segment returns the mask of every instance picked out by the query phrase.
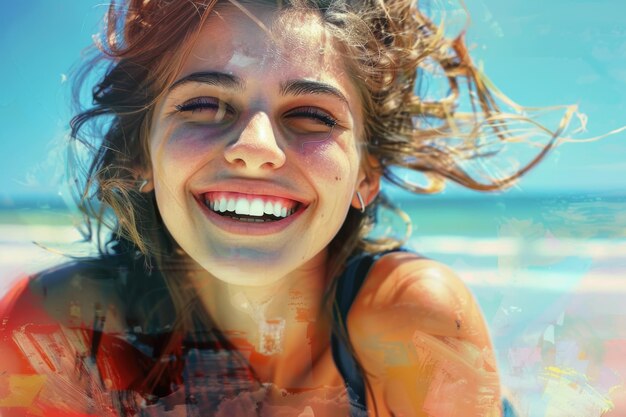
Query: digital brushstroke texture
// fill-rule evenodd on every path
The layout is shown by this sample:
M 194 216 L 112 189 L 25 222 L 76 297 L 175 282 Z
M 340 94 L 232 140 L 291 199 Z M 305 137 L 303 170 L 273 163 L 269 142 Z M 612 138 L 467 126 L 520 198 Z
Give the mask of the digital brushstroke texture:
M 409 246 L 450 265 L 469 283 L 482 307 L 494 338 L 502 381 L 522 416 L 618 417 L 626 413 L 626 293 L 626 203 L 623 179 L 626 175 L 624 134 L 589 144 L 565 144 L 510 196 L 500 195 L 479 199 L 455 197 L 454 191 L 439 198 L 397 199 L 413 220 L 415 230 Z M 480 26 L 476 52 L 498 86 L 522 104 L 579 103 L 590 119 L 589 136 L 603 133 L 624 124 L 626 90 L 624 29 L 621 18 L 626 12 L 621 1 L 584 2 L 497 1 L 481 1 L 473 10 L 474 25 Z M 0 135 L 0 162 L 12 175 L 3 174 L 0 228 L 0 295 L 18 278 L 51 265 L 63 258 L 32 244 L 33 240 L 60 252 L 90 250 L 72 243 L 80 237 L 65 212 L 44 207 L 46 198 L 36 198 L 22 205 L 19 195 L 48 193 L 45 144 L 58 135 L 57 124 L 66 125 L 52 109 L 61 107 L 57 94 L 76 52 L 60 65 L 51 54 L 54 46 L 42 43 L 53 36 L 35 30 L 41 20 L 62 21 L 64 9 L 49 9 L 16 10 L 12 24 L 3 25 L 2 47 L 14 72 L 2 78 L 15 80 L 2 95 L 0 119 L 7 127 Z M 0 409 L 29 406 L 38 395 L 55 396 L 56 389 L 80 403 L 85 394 L 60 385 L 44 390 L 45 376 L 0 374 Z M 76 359 L 56 355 L 69 336 L 63 331 L 26 333 L 18 328 L 12 335 L 37 366 L 54 366 L 66 372 L 76 372 Z M 85 13 L 101 16 L 102 11 L 93 8 L 74 17 L 87 45 L 90 31 Z M 36 121 L 28 99 L 34 96 L 47 97 L 39 108 L 43 121 Z M 38 56 L 21 61 L 20 49 L 40 52 Z M 37 78 L 44 59 L 53 70 Z M 236 401 L 223 406 L 223 415 L 237 406 Z M 32 30 L 16 29 L 20 22 Z M 309 410 L 303 410 L 301 417 L 309 417 Z

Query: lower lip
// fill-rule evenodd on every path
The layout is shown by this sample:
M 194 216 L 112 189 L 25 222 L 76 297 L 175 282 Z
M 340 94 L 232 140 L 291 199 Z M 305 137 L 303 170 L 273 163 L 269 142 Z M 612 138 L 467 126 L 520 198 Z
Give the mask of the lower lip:
M 254 236 L 260 236 L 278 233 L 285 229 L 290 225 L 303 213 L 306 208 L 302 203 L 297 211 L 291 215 L 281 220 L 264 222 L 244 222 L 232 219 L 228 217 L 222 216 L 216 213 L 204 204 L 203 202 L 196 199 L 196 201 L 208 219 L 219 228 L 229 233 L 241 235 Z

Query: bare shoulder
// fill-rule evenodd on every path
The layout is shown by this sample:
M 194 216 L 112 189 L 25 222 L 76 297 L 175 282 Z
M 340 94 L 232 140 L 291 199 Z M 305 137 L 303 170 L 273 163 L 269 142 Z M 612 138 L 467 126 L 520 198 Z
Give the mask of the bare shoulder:
M 412 332 L 419 331 L 432 336 L 461 338 L 482 347 L 489 345 L 489 339 L 481 313 L 470 291 L 454 271 L 448 267 L 436 261 L 424 258 L 412 253 L 402 252 L 392 252 L 380 258 L 372 268 L 356 300 L 350 313 L 349 321 L 355 331 L 354 336 L 367 337 L 363 332 Z
M 379 415 L 429 416 L 433 415 L 496 416 L 500 414 L 500 398 L 499 379 L 489 335 L 481 313 L 470 291 L 451 269 L 440 263 L 409 253 L 389 253 L 378 260 L 371 270 L 349 313 L 347 327 L 355 354 L 365 371 L 372 389 L 369 393 L 377 403 L 385 405 Z

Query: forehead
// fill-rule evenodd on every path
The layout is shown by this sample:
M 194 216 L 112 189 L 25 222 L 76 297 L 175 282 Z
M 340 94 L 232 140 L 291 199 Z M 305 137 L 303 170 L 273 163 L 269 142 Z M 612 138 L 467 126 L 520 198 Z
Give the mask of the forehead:
M 343 60 L 336 48 L 332 37 L 322 23 L 321 18 L 312 11 L 288 10 L 278 11 L 268 6 L 246 5 L 245 12 L 231 5 L 225 5 L 213 10 L 192 46 L 191 52 L 183 65 L 181 73 L 186 74 L 211 69 L 237 73 L 243 77 L 248 69 L 256 73 L 262 72 L 267 75 L 278 74 L 288 78 L 302 78 L 328 81 L 329 77 L 345 83 L 347 77 L 343 67 Z

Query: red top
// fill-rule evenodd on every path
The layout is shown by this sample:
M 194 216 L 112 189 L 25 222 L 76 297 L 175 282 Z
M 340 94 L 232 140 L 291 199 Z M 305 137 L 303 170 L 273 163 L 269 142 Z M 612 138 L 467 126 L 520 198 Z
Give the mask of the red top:
M 103 332 L 107 313 L 96 304 L 92 321 L 86 324 L 77 305 L 50 302 L 46 282 L 57 293 L 72 285 L 72 278 L 89 275 L 91 270 L 71 265 L 54 272 L 55 277 L 38 277 L 21 279 L 0 301 L 0 417 L 46 416 L 83 417 L 119 417 L 118 409 L 125 409 L 127 415 L 136 415 L 141 407 L 149 415 L 188 415 L 190 407 L 203 410 L 217 409 L 221 400 L 259 389 L 251 376 L 249 368 L 236 360 L 215 340 L 201 344 L 197 342 L 184 344 L 178 339 L 177 347 L 164 356 L 162 352 L 165 341 L 171 339 L 171 333 L 150 334 L 128 331 L 121 333 Z M 151 395 L 145 395 L 146 390 L 143 386 L 147 376 L 156 364 L 163 364 L 162 373 L 154 379 L 159 382 L 152 387 Z M 106 276 L 117 279 L 116 274 L 106 265 Z
M 21 279 L 4 297 L 0 302 L 0 398 L 0 414 L 4 417 L 39 416 L 67 416 L 71 417 L 108 416 L 99 410 L 97 414 L 88 413 L 88 403 L 94 402 L 87 397 L 85 389 L 90 381 L 84 379 L 80 384 L 72 378 L 81 372 L 77 368 L 80 362 L 77 358 L 78 352 L 92 335 L 85 330 L 64 328 L 44 311 L 41 298 L 31 292 L 29 287 L 30 279 Z M 80 340 L 78 348 L 74 345 Z

